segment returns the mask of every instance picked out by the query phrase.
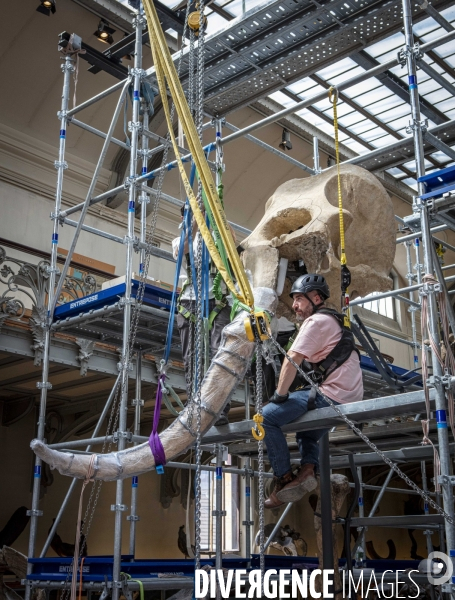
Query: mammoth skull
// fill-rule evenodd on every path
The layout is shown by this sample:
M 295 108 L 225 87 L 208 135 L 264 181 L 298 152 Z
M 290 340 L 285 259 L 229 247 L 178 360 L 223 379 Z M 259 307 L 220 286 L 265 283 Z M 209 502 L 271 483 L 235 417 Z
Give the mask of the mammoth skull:
M 280 259 L 288 259 L 288 274 L 281 294 L 277 315 L 293 319 L 292 302 L 289 294 L 291 283 L 293 265 L 297 261 L 303 261 L 308 272 L 316 272 L 324 275 L 331 290 L 331 305 L 340 310 L 341 283 L 340 248 L 340 230 L 338 200 L 338 182 L 336 166 L 316 176 L 291 180 L 281 185 L 267 202 L 264 216 L 256 228 L 242 244 L 245 250 L 242 256 L 246 268 L 253 273 L 254 284 L 277 289 L 277 284 Z M 347 262 L 352 278 L 349 290 L 351 299 L 376 291 L 390 290 L 392 282 L 389 276 L 395 254 L 395 225 L 392 201 L 384 188 L 375 176 L 364 169 L 353 165 L 341 165 L 341 181 Z

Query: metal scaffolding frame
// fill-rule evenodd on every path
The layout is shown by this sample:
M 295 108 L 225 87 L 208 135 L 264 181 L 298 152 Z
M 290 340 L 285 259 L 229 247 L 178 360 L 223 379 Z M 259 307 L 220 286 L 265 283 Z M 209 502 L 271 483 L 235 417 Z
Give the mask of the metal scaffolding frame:
M 145 184 L 162 170 L 172 167 L 174 161 L 148 173 L 148 158 L 163 146 L 149 150 L 149 139 L 163 140 L 149 130 L 148 112 L 144 109 L 141 122 L 140 108 L 141 83 L 154 72 L 146 73 L 142 66 L 142 52 L 144 17 L 139 12 L 134 20 L 135 36 L 134 67 L 127 78 L 69 111 L 70 78 L 74 70 L 74 58 L 67 54 L 63 61 L 63 91 L 61 107 L 59 156 L 56 162 L 57 180 L 53 225 L 47 324 L 45 328 L 42 378 L 36 385 L 40 390 L 40 405 L 37 438 L 44 440 L 47 392 L 51 387 L 49 380 L 49 361 L 52 330 L 64 329 L 61 323 L 53 326 L 53 315 L 80 232 L 86 231 L 126 246 L 125 275 L 126 290 L 123 311 L 123 343 L 119 374 L 90 440 L 59 444 L 67 449 L 86 445 L 85 452 L 91 452 L 91 446 L 107 439 L 98 435 L 118 387 L 121 391 L 118 430 L 108 440 L 117 441 L 119 451 L 126 447 L 127 440 L 135 444 L 145 440 L 140 436 L 142 351 L 137 350 L 133 436 L 127 434 L 128 386 L 131 349 L 129 345 L 133 300 L 131 284 L 134 252 L 139 253 L 141 268 L 147 251 L 162 259 L 173 260 L 169 253 L 149 246 L 146 241 L 147 205 L 156 192 Z M 438 315 L 435 286 L 422 282 L 422 273 L 436 273 L 444 291 L 455 276 L 443 277 L 433 251 L 433 234 L 446 228 L 455 229 L 450 220 L 441 225 L 435 207 L 439 201 L 430 202 L 420 199 L 425 193 L 424 183 L 420 182 L 413 206 L 412 233 L 396 240 L 406 246 L 408 287 L 376 295 L 374 299 L 393 297 L 411 307 L 412 341 L 372 329 L 373 333 L 412 345 L 414 352 L 414 368 L 418 367 L 418 344 L 416 316 L 421 304 L 414 292 L 428 297 L 432 336 L 439 342 Z M 67 124 L 71 123 L 104 139 L 103 148 L 84 202 L 65 211 L 61 208 L 64 171 L 68 166 L 65 160 Z M 455 30 L 418 48 L 413 39 L 410 0 L 403 0 L 405 47 L 402 53 L 408 71 L 411 108 L 411 124 L 418 179 L 425 175 L 424 138 L 452 157 L 453 151 L 429 132 L 421 118 L 416 69 L 418 53 L 427 52 L 455 38 Z M 250 487 L 257 473 L 252 467 L 255 444 L 237 454 L 243 458 L 243 468 L 222 468 L 222 447 L 224 443 L 248 438 L 252 423 L 250 419 L 249 385 L 245 382 L 245 421 L 219 429 L 211 428 L 203 439 L 216 458 L 216 467 L 204 467 L 243 475 L 245 544 L 247 558 L 252 554 Z M 240 130 L 219 118 L 214 121 L 216 141 L 208 146 L 216 151 L 214 167 L 218 178 L 223 165 L 223 146 L 243 137 L 313 175 L 320 173 L 317 137 L 314 141 L 314 164 L 311 168 L 253 137 L 250 133 L 326 98 L 326 90 Z M 126 188 L 128 195 L 128 224 L 125 239 L 83 224 L 90 206 Z M 425 409 L 423 391 L 399 394 L 391 409 L 390 397 L 356 403 L 341 408 L 353 419 L 368 419 L 394 414 L 423 413 Z M 94 196 L 96 182 L 110 143 L 130 150 L 130 169 L 124 185 Z M 106 134 L 73 117 L 79 112 L 115 92 L 121 92 L 109 130 Z M 454 518 L 451 453 L 447 427 L 438 427 L 437 434 L 441 466 L 442 504 L 446 513 Z M 117 600 L 122 586 L 120 572 L 123 514 L 127 509 L 123 501 L 124 483 L 116 483 L 114 551 L 112 595 Z M 38 521 L 42 513 L 39 508 L 41 460 L 35 459 L 30 535 L 28 556 L 35 557 Z M 455 526 L 428 512 L 420 522 L 398 518 L 396 526 L 435 527 L 440 531 L 443 524 L 447 550 L 455 550 Z M 316 411 L 283 428 L 286 432 L 339 424 L 339 419 L 327 408 Z M 113 137 L 114 128 L 130 85 L 133 89 L 130 146 Z M 441 415 L 447 411 L 443 374 L 433 350 L 421 349 L 432 354 L 433 386 L 430 394 L 432 405 Z M 75 233 L 62 273 L 57 266 L 58 231 L 64 223 L 75 228 Z M 359 526 L 388 524 L 373 516 L 384 493 L 400 491 L 389 487 L 391 473 L 379 490 L 379 496 L 369 516 L 365 517 L 362 510 L 352 523 Z M 382 73 L 398 64 L 398 60 L 394 58 L 338 85 L 340 91 Z M 130 555 L 135 553 L 137 513 L 137 478 L 133 478 L 132 508 L 127 518 L 130 522 Z M 222 480 L 217 480 L 216 532 L 217 546 L 217 568 L 221 566 L 222 520 L 221 491 Z M 61 508 L 40 555 L 44 557 L 76 483 L 73 479 Z M 328 566 L 333 559 L 331 540 L 331 524 L 328 519 L 324 526 L 324 564 Z M 422 461 L 423 489 L 428 490 L 425 467 L 429 454 L 426 450 L 420 455 L 410 452 L 405 460 Z M 336 457 L 330 463 L 327 445 L 324 449 L 323 475 L 327 484 L 330 467 L 336 468 Z M 377 151 L 378 158 L 409 145 L 408 139 Z M 134 229 L 136 204 L 140 204 L 140 237 L 136 238 Z M 412 259 L 412 242 L 421 238 L 423 243 L 423 268 L 421 264 L 420 247 L 416 242 L 414 265 Z M 26 588 L 26 600 L 30 600 L 31 587 L 46 587 L 30 580 Z M 194 468 L 186 463 L 172 462 L 167 466 L 178 468 Z M 181 201 L 162 193 L 163 200 L 179 205 Z M 455 202 L 454 197 L 445 199 L 443 210 Z M 223 125 L 234 132 L 226 137 L 222 136 Z M 185 149 L 179 148 L 185 161 L 192 160 Z M 372 300 L 360 299 L 350 303 L 352 307 Z M 79 221 L 72 221 L 68 216 L 80 211 Z M 242 234 L 250 233 L 245 227 L 233 224 Z M 367 160 L 379 160 L 371 152 Z M 346 162 L 359 164 L 361 157 Z M 433 547 L 427 534 L 428 551 Z M 29 562 L 27 571 L 30 575 L 33 567 Z M 439 128 L 454 126 L 452 121 Z M 445 590 L 455 597 L 450 586 Z M 357 546 L 364 544 L 363 534 Z M 326 502 L 323 511 L 331 510 Z M 436 21 L 438 13 L 431 7 Z

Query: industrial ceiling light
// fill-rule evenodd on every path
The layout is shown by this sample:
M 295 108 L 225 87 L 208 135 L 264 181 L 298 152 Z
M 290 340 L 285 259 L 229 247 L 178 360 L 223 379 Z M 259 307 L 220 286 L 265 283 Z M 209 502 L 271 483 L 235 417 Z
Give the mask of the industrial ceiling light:
M 292 148 L 292 144 L 290 140 L 290 133 L 287 129 L 283 128 L 282 135 L 282 140 L 280 144 L 279 143 L 279 148 L 283 150 L 284 151 L 293 149 Z
M 51 12 L 53 15 L 56 11 L 56 4 L 55 0 L 40 0 L 40 5 L 37 7 L 36 11 L 41 13 L 47 15 L 45 16 L 50 16 Z
M 103 19 L 101 19 L 98 25 L 98 27 L 94 34 L 102 43 L 112 44 L 114 40 L 112 35 L 116 30 L 110 27 L 109 26 L 108 22 Z

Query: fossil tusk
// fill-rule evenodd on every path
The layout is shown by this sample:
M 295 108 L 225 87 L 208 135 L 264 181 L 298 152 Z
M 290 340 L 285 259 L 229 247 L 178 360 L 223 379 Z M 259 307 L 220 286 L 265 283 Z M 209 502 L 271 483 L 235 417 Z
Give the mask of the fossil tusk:
M 207 431 L 230 398 L 244 377 L 254 351 L 255 345 L 247 340 L 243 321 L 247 313 L 241 311 L 235 320 L 224 328 L 220 347 L 203 380 L 201 394 L 202 401 L 201 420 L 201 429 L 202 435 Z M 155 460 L 147 442 L 137 446 L 113 453 L 96 455 L 94 466 L 94 479 L 108 481 L 121 479 L 141 474 L 154 468 Z M 191 407 L 187 406 L 174 421 L 160 436 L 167 460 L 171 460 L 193 445 L 196 435 L 196 412 L 191 416 Z M 37 456 L 64 475 L 85 479 L 91 456 L 53 450 L 36 438 L 31 443 L 31 447 Z M 255 288 L 255 305 L 274 313 L 277 305 L 277 297 L 275 292 L 268 288 Z

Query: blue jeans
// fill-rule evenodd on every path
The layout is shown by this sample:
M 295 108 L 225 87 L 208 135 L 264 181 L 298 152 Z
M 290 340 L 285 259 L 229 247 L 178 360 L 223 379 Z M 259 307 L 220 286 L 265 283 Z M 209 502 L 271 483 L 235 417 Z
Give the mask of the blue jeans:
M 308 399 L 310 390 L 304 389 L 289 394 L 288 400 L 280 404 L 270 403 L 265 406 L 263 412 L 264 419 L 263 424 L 266 434 L 264 439 L 267 449 L 269 460 L 275 476 L 280 477 L 291 470 L 290 454 L 285 436 L 280 427 L 292 422 L 308 412 Z M 316 471 L 319 464 L 319 452 L 318 441 L 328 429 L 302 431 L 295 434 L 301 456 L 301 464 L 314 464 Z M 313 406 L 319 409 L 330 405 L 318 392 Z M 336 404 L 340 403 L 332 401 Z

